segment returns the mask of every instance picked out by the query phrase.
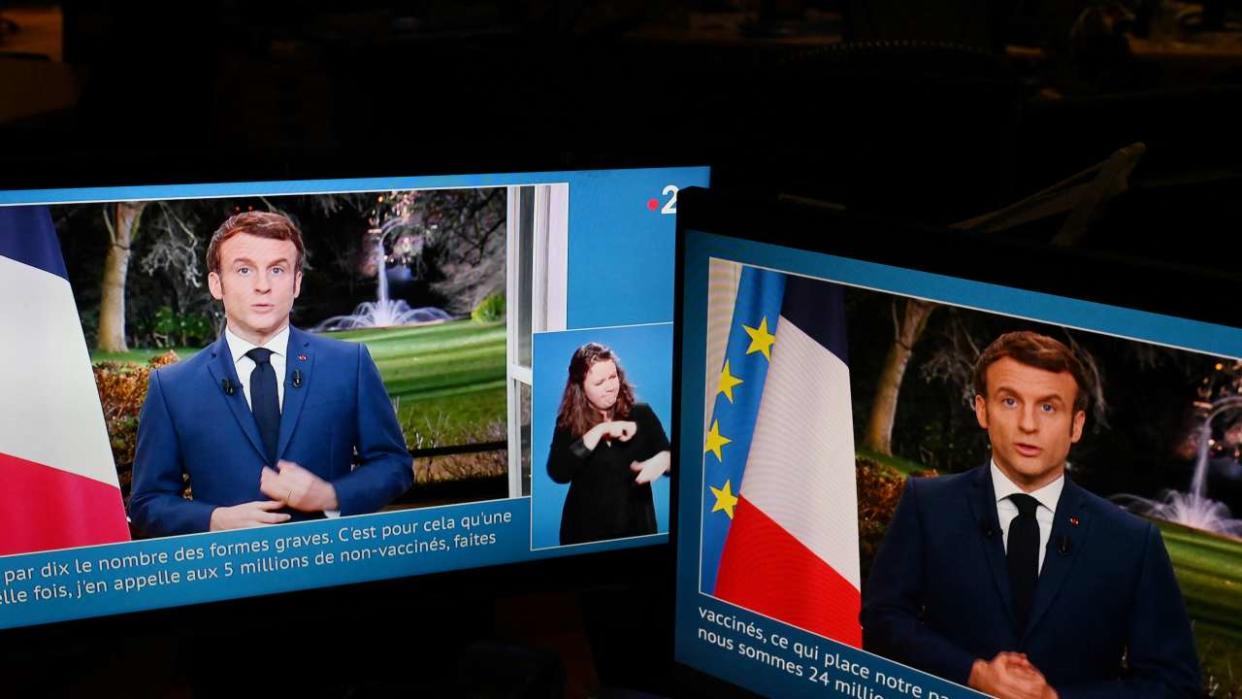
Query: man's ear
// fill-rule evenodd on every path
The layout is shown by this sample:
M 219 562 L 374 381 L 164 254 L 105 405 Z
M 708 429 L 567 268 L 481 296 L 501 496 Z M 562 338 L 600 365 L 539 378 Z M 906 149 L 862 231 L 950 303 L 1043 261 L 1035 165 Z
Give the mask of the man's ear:
M 1076 443 L 1080 440 L 1085 422 L 1086 414 L 1084 410 L 1078 410 L 1074 415 L 1071 430 L 1071 444 Z
M 976 394 L 974 401 L 974 408 L 979 426 L 986 430 L 988 428 L 988 424 L 986 406 L 986 399 L 981 395 Z
M 294 299 L 298 297 L 300 293 L 300 285 L 303 277 L 303 273 L 299 270 L 295 275 L 295 285 L 293 295 Z
M 209 273 L 208 278 L 208 283 L 210 292 L 213 298 L 217 300 L 222 300 L 223 296 L 222 281 L 220 275 L 214 271 Z

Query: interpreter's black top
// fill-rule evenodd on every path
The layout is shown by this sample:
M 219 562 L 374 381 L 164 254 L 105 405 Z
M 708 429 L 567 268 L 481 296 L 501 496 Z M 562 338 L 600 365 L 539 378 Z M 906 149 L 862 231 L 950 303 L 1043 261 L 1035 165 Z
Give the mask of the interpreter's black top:
M 570 483 L 564 506 L 560 529 L 561 545 L 657 533 L 657 528 L 651 486 L 634 484 L 637 473 L 631 470 L 631 463 L 644 461 L 670 448 L 669 441 L 656 415 L 646 403 L 636 403 L 627 420 L 635 422 L 637 427 L 633 436 L 627 441 L 601 439 L 594 450 L 588 450 L 581 438 L 573 438 L 569 431 L 561 428 L 555 430 L 547 467 L 550 478 L 559 483 Z

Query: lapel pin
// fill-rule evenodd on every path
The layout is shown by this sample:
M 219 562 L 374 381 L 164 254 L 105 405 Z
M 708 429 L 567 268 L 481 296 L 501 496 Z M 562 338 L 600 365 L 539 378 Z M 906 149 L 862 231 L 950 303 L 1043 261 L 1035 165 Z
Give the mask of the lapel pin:
M 299 361 L 306 361 L 307 359 L 307 355 L 305 354 L 298 354 L 297 357 Z
M 1071 516 L 1069 519 L 1070 524 L 1075 527 L 1079 526 L 1080 522 L 1079 518 L 1076 516 Z

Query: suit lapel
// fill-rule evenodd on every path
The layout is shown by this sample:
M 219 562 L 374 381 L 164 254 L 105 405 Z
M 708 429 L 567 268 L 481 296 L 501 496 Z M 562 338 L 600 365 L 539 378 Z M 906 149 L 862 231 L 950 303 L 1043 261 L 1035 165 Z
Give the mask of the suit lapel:
M 999 525 L 994 490 L 992 486 L 989 467 L 979 469 L 972 485 L 973 495 L 969 498 L 972 513 L 979 531 L 983 534 L 979 539 L 986 565 L 989 570 L 1009 622 L 1011 627 L 1015 625 L 1011 590 L 1007 567 L 1003 540 Z
M 213 378 L 213 383 L 220 385 L 227 379 L 235 388 L 232 395 L 222 391 L 220 395 L 227 405 L 241 429 L 262 459 L 266 460 L 266 455 L 254 416 L 247 403 L 235 369 L 231 354 L 223 332 L 218 340 L 209 349 L 213 356 L 207 367 Z
M 306 333 L 290 326 L 290 335 L 287 350 L 284 386 L 284 396 L 277 452 L 278 458 L 282 455 L 290 440 L 299 418 L 307 396 L 314 362 L 314 356 L 310 349 L 310 339 Z
M 1030 617 L 1024 635 L 1029 634 L 1050 607 L 1058 592 L 1070 574 L 1078 552 L 1085 542 L 1091 521 L 1083 491 L 1070 480 L 1067 473 L 1064 487 L 1057 506 L 1042 569 L 1036 584 Z

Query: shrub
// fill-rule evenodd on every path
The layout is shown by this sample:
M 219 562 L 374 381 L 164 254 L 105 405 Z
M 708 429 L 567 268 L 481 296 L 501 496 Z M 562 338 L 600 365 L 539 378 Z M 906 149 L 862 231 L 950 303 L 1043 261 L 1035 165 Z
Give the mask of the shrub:
M 478 322 L 490 322 L 504 320 L 506 313 L 506 303 L 504 293 L 497 292 L 486 297 L 471 311 L 471 318 Z
M 869 575 L 870 566 L 892 518 L 904 488 L 906 478 L 899 472 L 872 459 L 860 456 L 856 458 L 856 487 L 857 485 L 861 569 L 863 580 Z M 915 477 L 934 477 L 939 473 L 928 468 L 915 473 Z
M 145 366 L 126 362 L 98 362 L 92 367 L 121 488 L 128 490 L 136 446 L 138 417 L 146 397 L 149 374 L 152 370 L 178 361 L 177 355 L 171 351 L 153 358 Z
M 190 313 L 184 314 L 176 313 L 168 306 L 161 306 L 149 321 L 149 331 L 152 341 L 157 347 L 180 346 L 198 346 L 203 344 L 213 336 L 213 327 L 207 315 Z

